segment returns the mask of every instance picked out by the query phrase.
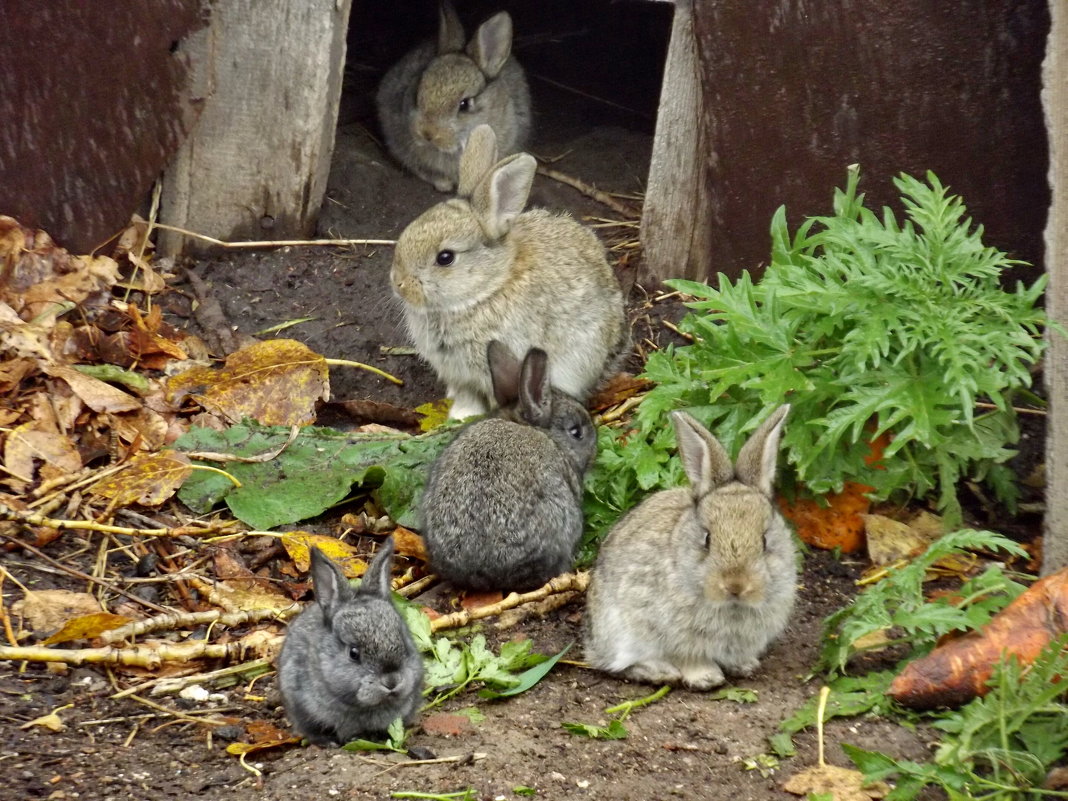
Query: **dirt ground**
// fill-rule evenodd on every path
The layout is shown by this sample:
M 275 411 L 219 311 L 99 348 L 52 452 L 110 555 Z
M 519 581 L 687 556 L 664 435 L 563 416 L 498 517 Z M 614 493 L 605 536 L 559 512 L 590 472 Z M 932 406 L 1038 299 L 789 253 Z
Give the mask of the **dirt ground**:
M 224 751 L 226 732 L 179 721 L 129 699 L 112 700 L 113 682 L 127 679 L 92 667 L 53 673 L 34 665 L 0 664 L 0 797 L 14 799 L 228 798 L 237 801 L 335 798 L 382 799 L 394 792 L 450 793 L 472 788 L 477 799 L 520 798 L 516 788 L 533 788 L 538 799 L 774 799 L 791 797 L 779 788 L 785 777 L 815 763 L 815 735 L 807 732 L 796 737 L 799 754 L 776 769 L 747 769 L 746 761 L 769 750 L 766 737 L 819 686 L 808 677 L 818 651 L 822 618 L 849 601 L 863 564 L 819 552 L 806 555 L 797 610 L 786 633 L 765 658 L 758 675 L 737 683 L 758 693 L 754 704 L 710 700 L 707 694 L 677 690 L 627 719 L 628 739 L 598 742 L 568 734 L 561 722 L 605 723 L 604 709 L 653 690 L 563 663 L 530 692 L 503 702 L 486 702 L 469 692 L 450 701 L 445 712 L 477 704 L 486 719 L 451 737 L 419 729 L 408 742 L 439 756 L 469 756 L 460 763 L 408 765 L 405 759 L 290 746 L 251 756 L 259 778 Z M 293 248 L 204 258 L 190 268 L 219 303 L 232 329 L 245 335 L 300 318 L 312 318 L 272 335 L 297 338 L 325 356 L 367 362 L 405 379 L 401 388 L 357 368 L 334 368 L 330 377 L 334 400 L 374 399 L 408 407 L 442 396 L 442 388 L 418 358 L 382 350 L 407 344 L 388 282 L 390 248 L 357 247 L 341 249 Z M 364 94 L 349 99 L 348 121 L 340 127 L 320 232 L 323 236 L 394 238 L 413 217 L 442 198 L 433 188 L 400 171 L 379 148 Z M 626 114 L 610 112 L 591 124 L 587 108 L 545 82 L 533 81 L 538 122 L 532 150 L 541 158 L 561 158 L 552 165 L 606 191 L 640 193 L 652 146 L 649 122 L 626 126 Z M 927 736 L 874 719 L 830 724 L 828 760 L 849 765 L 836 743 L 844 741 L 916 760 L 928 756 Z M 504 632 L 482 625 L 491 642 L 530 637 L 537 652 L 553 653 L 580 638 L 582 605 L 574 604 Z M 263 718 L 285 728 L 273 674 L 198 706 L 244 722 Z M 678 315 L 678 309 L 651 303 L 624 260 L 619 277 L 630 290 L 635 341 L 658 340 L 667 333 L 657 320 Z M 569 209 L 579 217 L 616 218 L 607 209 L 560 183 L 538 176 L 534 204 Z M 3 552 L 0 563 L 29 587 L 75 586 L 30 555 Z M 167 301 L 171 320 L 204 334 L 192 309 L 193 287 L 184 283 Z M 63 732 L 22 725 L 63 705 Z M 59 545 L 74 564 L 91 559 L 70 532 Z M 600 229 L 607 242 L 637 238 L 633 226 Z M 10 584 L 2 587 L 7 605 L 19 595 Z M 173 709 L 182 707 L 174 698 L 150 699 Z

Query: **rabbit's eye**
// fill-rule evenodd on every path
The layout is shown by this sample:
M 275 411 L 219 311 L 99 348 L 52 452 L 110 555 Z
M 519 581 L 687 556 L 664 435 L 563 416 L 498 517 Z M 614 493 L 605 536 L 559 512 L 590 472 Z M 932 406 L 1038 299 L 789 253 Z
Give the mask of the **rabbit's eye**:
M 353 645 L 349 647 L 348 655 L 351 661 L 356 662 L 360 662 L 360 650 L 357 646 Z
M 440 266 L 449 266 L 453 264 L 455 260 L 455 253 L 450 250 L 441 250 L 436 257 L 436 263 Z
M 583 430 L 581 425 L 576 423 L 571 426 L 567 429 L 569 434 L 573 439 L 577 440 L 581 440 L 583 436 Z
M 705 528 L 704 533 L 703 546 L 706 551 L 710 548 L 711 536 L 711 531 Z
M 462 113 L 469 113 L 473 111 L 474 103 L 474 99 L 470 97 L 465 97 L 460 101 L 459 106 L 459 111 Z

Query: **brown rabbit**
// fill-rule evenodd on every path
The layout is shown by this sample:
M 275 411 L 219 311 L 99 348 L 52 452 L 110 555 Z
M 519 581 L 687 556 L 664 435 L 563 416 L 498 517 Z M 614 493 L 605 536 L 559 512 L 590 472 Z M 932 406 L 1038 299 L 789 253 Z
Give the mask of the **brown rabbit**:
M 596 235 L 567 215 L 540 210 L 524 211 L 536 169 L 536 159 L 522 152 L 497 161 L 495 137 L 489 125 L 477 127 L 463 153 L 459 181 L 461 196 L 434 206 L 411 223 L 398 239 L 391 271 L 393 290 L 403 302 L 407 328 L 418 352 L 434 368 L 453 401 L 451 418 L 483 413 L 494 406 L 492 386 L 485 355 L 488 343 L 496 338 L 517 355 L 536 347 L 548 352 L 552 386 L 582 401 L 586 399 L 604 375 L 613 372 L 629 341 L 621 289 Z

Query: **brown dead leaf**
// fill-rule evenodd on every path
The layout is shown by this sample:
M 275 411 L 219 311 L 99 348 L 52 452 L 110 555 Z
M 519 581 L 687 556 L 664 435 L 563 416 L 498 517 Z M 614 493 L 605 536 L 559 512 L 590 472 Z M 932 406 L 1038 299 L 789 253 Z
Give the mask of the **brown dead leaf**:
M 0 299 L 10 305 L 23 320 L 31 320 L 49 311 L 58 312 L 73 303 L 89 302 L 94 305 L 108 298 L 108 291 L 119 278 L 118 264 L 105 256 L 71 256 L 66 250 L 55 245 L 47 233 L 22 226 L 12 217 L 0 216 L 0 269 L 6 278 L 0 288 Z
M 413 558 L 425 563 L 429 563 L 429 557 L 423 537 L 415 532 L 398 525 L 392 533 L 397 555 Z
M 48 645 L 80 639 L 92 639 L 132 621 L 131 617 L 103 612 L 81 616 L 67 621 L 60 630 L 43 641 L 42 645 Z
M 156 453 L 139 453 L 120 471 L 96 482 L 88 488 L 88 492 L 110 499 L 121 507 L 137 504 L 145 506 L 157 506 L 172 497 L 192 471 L 188 457 L 183 453 L 167 450 Z
M 886 566 L 909 558 L 913 555 L 926 549 L 931 541 L 922 533 L 906 523 L 879 514 L 862 514 L 869 557 L 873 565 Z
M 235 755 L 241 755 L 289 744 L 295 744 L 300 742 L 302 738 L 291 734 L 276 727 L 268 721 L 260 720 L 253 720 L 248 723 L 245 728 L 248 735 L 251 739 L 249 743 L 238 742 L 227 744 L 226 752 Z
M 195 368 L 173 377 L 167 384 L 168 399 L 175 403 L 187 396 L 193 397 L 206 409 L 236 423 L 248 416 L 265 425 L 304 425 L 313 422 L 315 401 L 329 397 L 329 377 L 325 359 L 295 340 L 277 339 L 254 344 L 230 355 L 223 369 Z
M 23 358 L 13 358 L 0 363 L 0 395 L 5 395 L 14 391 L 25 378 L 36 370 L 36 363 L 33 359 Z
M 591 397 L 586 406 L 593 412 L 600 412 L 616 406 L 634 395 L 647 391 L 655 385 L 653 381 L 625 373 L 620 373 L 612 378 Z
M 28 422 L 10 431 L 4 445 L 4 467 L 9 474 L 23 480 L 32 481 L 37 474 L 44 480 L 69 474 L 80 470 L 82 466 L 81 457 L 73 442 L 66 436 L 55 432 L 37 430 L 38 422 Z
M 421 725 L 423 732 L 431 736 L 456 737 L 472 733 L 474 729 L 474 724 L 470 718 L 461 714 L 438 712 L 422 718 Z
M 885 797 L 890 791 L 889 786 L 882 782 L 876 782 L 867 787 L 863 786 L 864 775 L 857 770 L 825 764 L 811 767 L 796 774 L 784 783 L 783 787 L 786 791 L 799 796 L 806 796 L 810 794 L 830 794 L 835 801 L 868 801 Z
M 162 316 L 162 308 L 158 305 L 153 306 L 147 316 L 142 316 L 136 306 L 130 305 L 128 310 L 135 329 L 131 333 L 131 350 L 140 359 L 151 353 L 161 353 L 178 360 L 184 360 L 189 358 L 187 352 L 176 342 L 161 333 L 163 327 Z
M 70 621 L 76 618 L 99 613 L 103 611 L 97 599 L 88 593 L 80 593 L 67 590 L 42 590 L 28 592 L 12 605 L 12 612 L 20 616 L 29 629 L 40 634 L 58 631 Z
M 257 577 L 244 579 L 240 578 L 216 582 L 213 587 L 219 602 L 225 608 L 237 611 L 246 611 L 264 609 L 284 609 L 292 605 L 292 600 L 274 588 L 268 580 Z
M 67 728 L 57 713 L 74 705 L 68 704 L 46 715 L 37 718 L 21 725 L 19 728 L 25 730 L 35 726 L 39 726 L 47 729 L 53 732 L 59 732 Z
M 142 407 L 140 401 L 127 393 L 103 381 L 84 374 L 73 368 L 64 365 L 52 364 L 44 368 L 47 373 L 66 382 L 74 393 L 78 395 L 87 406 L 97 412 L 113 413 L 134 411 Z
M 339 566 L 348 578 L 357 578 L 364 574 L 368 566 L 366 561 L 358 557 L 354 547 L 333 537 L 300 531 L 286 533 L 282 538 L 282 544 L 300 572 L 305 574 L 310 568 L 310 547 L 315 546 Z
M 129 443 L 139 441 L 143 450 L 154 451 L 166 445 L 171 432 L 170 422 L 161 415 L 147 408 L 142 408 L 132 412 L 105 416 L 112 432 L 124 442 Z

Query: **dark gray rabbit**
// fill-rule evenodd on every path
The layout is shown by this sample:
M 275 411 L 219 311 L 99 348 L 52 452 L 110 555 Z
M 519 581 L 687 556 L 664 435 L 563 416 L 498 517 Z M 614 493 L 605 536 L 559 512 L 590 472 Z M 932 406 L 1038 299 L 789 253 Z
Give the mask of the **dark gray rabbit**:
M 497 409 L 493 417 L 466 425 L 433 464 L 422 502 L 424 534 L 432 569 L 458 586 L 475 589 L 525 590 L 535 588 L 572 567 L 574 548 L 583 530 L 582 498 L 583 476 L 595 453 L 596 435 L 589 414 L 580 402 L 550 386 L 547 354 L 538 348 L 529 349 L 521 364 L 507 346 L 493 339 L 486 348 Z
M 345 743 L 357 737 L 383 733 L 398 716 L 411 724 L 421 699 L 423 664 L 406 624 L 390 599 L 390 574 L 394 545 L 391 538 L 380 547 L 357 589 L 352 588 L 340 568 L 315 547 L 311 547 L 311 574 L 314 581 L 315 599 L 289 627 L 277 664 L 280 688 L 288 716 L 295 730 L 311 742 L 322 745 Z

